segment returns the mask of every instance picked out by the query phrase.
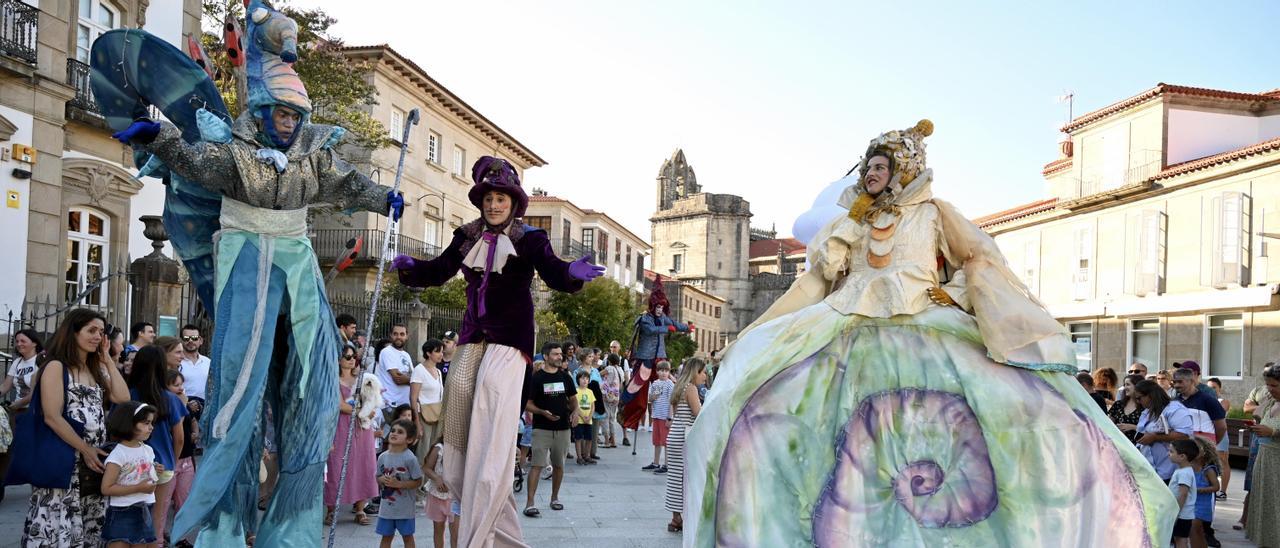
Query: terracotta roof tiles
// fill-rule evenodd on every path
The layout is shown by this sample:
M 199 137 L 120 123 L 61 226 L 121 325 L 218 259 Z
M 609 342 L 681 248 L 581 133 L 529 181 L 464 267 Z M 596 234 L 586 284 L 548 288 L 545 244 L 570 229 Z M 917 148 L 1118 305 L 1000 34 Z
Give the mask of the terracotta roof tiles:
M 1073 158 L 1061 158 L 1045 165 L 1042 170 L 1042 175 L 1047 176 L 1069 169 L 1073 164 Z
M 1159 83 L 1154 87 L 1139 94 L 1075 118 L 1060 129 L 1064 132 L 1069 133 L 1106 117 L 1135 107 L 1162 95 L 1171 93 L 1229 100 L 1252 101 L 1280 101 L 1280 89 L 1262 93 L 1247 93 Z
M 761 240 L 750 242 L 749 247 L 749 259 L 764 257 L 772 257 L 777 255 L 780 245 L 785 255 L 789 256 L 797 252 L 804 252 L 807 246 L 802 242 L 794 238 L 780 238 L 776 239 Z
M 1169 166 L 1150 179 L 1154 181 L 1171 178 L 1180 175 L 1239 160 L 1252 156 L 1280 150 L 1280 138 L 1275 138 L 1238 149 L 1214 155 Z
M 981 228 L 983 228 L 1025 217 L 1038 213 L 1054 209 L 1059 199 L 1055 197 L 1048 199 L 1024 204 L 995 213 L 973 219 L 973 222 Z

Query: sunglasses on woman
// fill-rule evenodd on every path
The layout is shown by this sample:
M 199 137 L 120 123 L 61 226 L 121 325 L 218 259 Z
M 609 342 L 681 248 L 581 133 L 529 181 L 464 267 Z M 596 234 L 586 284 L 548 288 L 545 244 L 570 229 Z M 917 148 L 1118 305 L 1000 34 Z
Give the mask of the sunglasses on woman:
M 355 355 L 353 354 L 345 353 L 341 355 L 341 359 L 346 360 L 351 360 L 355 359 Z

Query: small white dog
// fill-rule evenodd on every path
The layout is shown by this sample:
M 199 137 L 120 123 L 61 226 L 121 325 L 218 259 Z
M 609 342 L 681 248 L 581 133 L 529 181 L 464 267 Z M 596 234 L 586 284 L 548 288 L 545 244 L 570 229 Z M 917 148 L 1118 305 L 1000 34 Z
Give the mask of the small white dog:
M 376 375 L 365 373 L 359 386 L 360 396 L 360 406 L 356 414 L 361 428 L 368 429 L 372 427 L 376 415 L 380 412 L 383 405 L 382 386 Z

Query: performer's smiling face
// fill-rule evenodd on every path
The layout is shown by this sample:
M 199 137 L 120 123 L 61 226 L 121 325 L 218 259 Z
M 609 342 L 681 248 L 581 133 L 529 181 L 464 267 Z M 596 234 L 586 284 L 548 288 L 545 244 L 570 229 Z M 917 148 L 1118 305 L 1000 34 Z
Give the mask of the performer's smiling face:
M 272 121 L 276 133 L 282 141 L 288 142 L 301 121 L 301 115 L 297 112 L 288 108 L 278 106 L 272 110 Z
M 512 201 L 510 196 L 506 193 L 495 191 L 488 191 L 483 198 L 483 215 L 486 223 L 495 226 L 504 224 L 510 216 L 512 208 Z
M 889 159 L 883 156 L 874 156 L 868 162 L 867 171 L 864 177 L 864 184 L 868 193 L 874 196 L 883 191 L 890 181 L 891 176 L 890 163 Z

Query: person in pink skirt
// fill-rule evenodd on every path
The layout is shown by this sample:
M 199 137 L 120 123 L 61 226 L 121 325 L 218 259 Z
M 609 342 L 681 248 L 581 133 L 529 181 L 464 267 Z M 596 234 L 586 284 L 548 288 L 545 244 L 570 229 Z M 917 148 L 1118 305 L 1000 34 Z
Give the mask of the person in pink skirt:
M 372 424 L 353 407 L 355 394 L 362 384 L 356 376 L 356 350 L 348 344 L 342 348 L 339 361 L 339 385 L 341 394 L 340 413 L 333 444 L 328 459 L 324 495 L 326 508 L 325 525 L 332 524 L 336 505 L 354 504 L 356 522 L 361 525 L 369 525 L 371 520 L 364 510 L 367 501 L 378 494 L 378 486 L 375 478 L 376 462 Z M 342 501 L 337 500 L 338 485 L 341 480 L 343 454 L 354 415 L 357 429 L 352 442 Z

